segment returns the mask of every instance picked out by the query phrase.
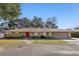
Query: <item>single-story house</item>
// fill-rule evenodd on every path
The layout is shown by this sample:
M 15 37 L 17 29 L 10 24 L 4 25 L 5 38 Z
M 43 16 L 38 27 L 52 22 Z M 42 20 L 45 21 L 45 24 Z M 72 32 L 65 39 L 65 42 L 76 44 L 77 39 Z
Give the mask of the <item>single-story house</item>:
M 70 39 L 71 37 L 71 33 L 75 31 L 73 30 L 62 29 L 58 29 L 46 28 L 21 28 L 23 29 L 19 29 L 7 30 L 6 34 L 9 34 L 10 36 L 10 33 L 16 36 L 20 34 L 23 34 L 24 36 L 24 37 L 28 38 L 36 36 L 41 37 L 39 36 L 49 37 L 57 39 Z

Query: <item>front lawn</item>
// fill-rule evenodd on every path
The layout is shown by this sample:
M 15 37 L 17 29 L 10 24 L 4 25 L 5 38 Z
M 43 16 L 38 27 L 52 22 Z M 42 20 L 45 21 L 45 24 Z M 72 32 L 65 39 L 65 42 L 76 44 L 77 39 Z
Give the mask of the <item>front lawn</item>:
M 23 45 L 27 43 L 21 40 L 9 40 L 3 39 L 5 40 L 0 40 L 0 46 L 12 46 Z
M 11 40 L 13 39 L 9 40 L 3 39 L 4 40 L 0 40 L 0 46 L 21 46 L 26 45 L 26 41 L 22 40 L 17 39 L 19 40 Z M 47 44 L 58 43 L 58 44 L 61 43 L 67 43 L 63 40 L 44 40 L 40 39 L 42 40 L 28 40 L 28 41 L 33 43 L 34 44 Z
M 46 44 L 57 43 L 67 43 L 63 40 L 29 40 L 34 44 Z

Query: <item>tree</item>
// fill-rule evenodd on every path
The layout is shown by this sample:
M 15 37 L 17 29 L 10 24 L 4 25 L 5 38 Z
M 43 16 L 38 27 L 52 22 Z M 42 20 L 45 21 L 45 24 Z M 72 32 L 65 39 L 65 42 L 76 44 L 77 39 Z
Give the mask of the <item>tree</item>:
M 10 20 L 8 23 L 8 27 L 11 29 L 15 29 L 17 26 L 17 24 L 15 20 Z
M 55 17 L 51 18 L 48 18 L 45 25 L 47 28 L 58 28 L 58 26 L 56 24 L 58 23 L 56 22 L 57 18 Z
M 2 4 L 0 4 L 0 18 L 4 19 L 5 21 L 6 15 L 6 11 L 4 11 L 8 8 L 6 6 L 8 5 L 4 3 Z
M 4 4 L 0 4 L 0 17 L 5 20 L 10 20 L 14 19 L 19 16 L 21 12 L 20 11 L 20 5 L 16 3 L 2 3 Z
M 8 20 L 9 21 L 9 27 L 11 27 L 12 26 L 13 27 L 14 26 L 15 27 L 15 25 L 13 24 L 14 21 L 13 20 L 14 20 L 19 17 L 18 17 L 22 13 L 20 12 L 20 5 L 16 3 L 3 3 L 3 4 L 0 4 L 0 16 L 3 20 Z M 13 21 L 13 22 L 12 22 Z M 12 24 L 11 23 L 12 23 Z M 13 25 L 12 25 L 13 24 Z
M 22 19 L 18 19 L 16 20 L 17 28 L 24 28 L 25 27 Z
M 34 16 L 33 20 L 31 22 L 31 27 L 38 28 L 42 28 L 44 26 L 44 22 L 43 22 L 41 17 L 38 17 Z
M 26 17 L 25 17 L 22 19 L 26 28 L 29 28 L 30 26 L 30 19 L 29 19 Z

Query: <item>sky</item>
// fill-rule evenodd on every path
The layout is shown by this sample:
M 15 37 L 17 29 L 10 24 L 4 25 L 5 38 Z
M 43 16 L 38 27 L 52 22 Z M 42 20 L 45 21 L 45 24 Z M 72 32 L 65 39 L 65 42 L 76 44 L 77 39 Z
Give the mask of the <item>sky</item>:
M 47 18 L 55 16 L 57 19 L 57 24 L 59 28 L 70 29 L 68 28 L 73 28 L 79 26 L 79 4 L 75 3 L 70 4 L 72 3 L 68 4 L 68 3 L 63 4 L 65 3 L 61 4 L 63 3 L 24 3 L 20 4 L 21 8 L 20 6 L 21 10 L 22 14 L 21 13 L 20 18 L 25 17 L 29 17 L 27 18 L 31 19 L 35 16 L 42 17 L 45 22 Z

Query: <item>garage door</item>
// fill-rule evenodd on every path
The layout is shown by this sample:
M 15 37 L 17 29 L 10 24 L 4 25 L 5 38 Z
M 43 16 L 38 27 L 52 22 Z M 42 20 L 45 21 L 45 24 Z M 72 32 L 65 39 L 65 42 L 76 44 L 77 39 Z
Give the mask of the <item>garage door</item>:
M 60 39 L 67 39 L 68 38 L 68 34 L 66 33 L 55 33 L 54 36 L 55 38 Z

